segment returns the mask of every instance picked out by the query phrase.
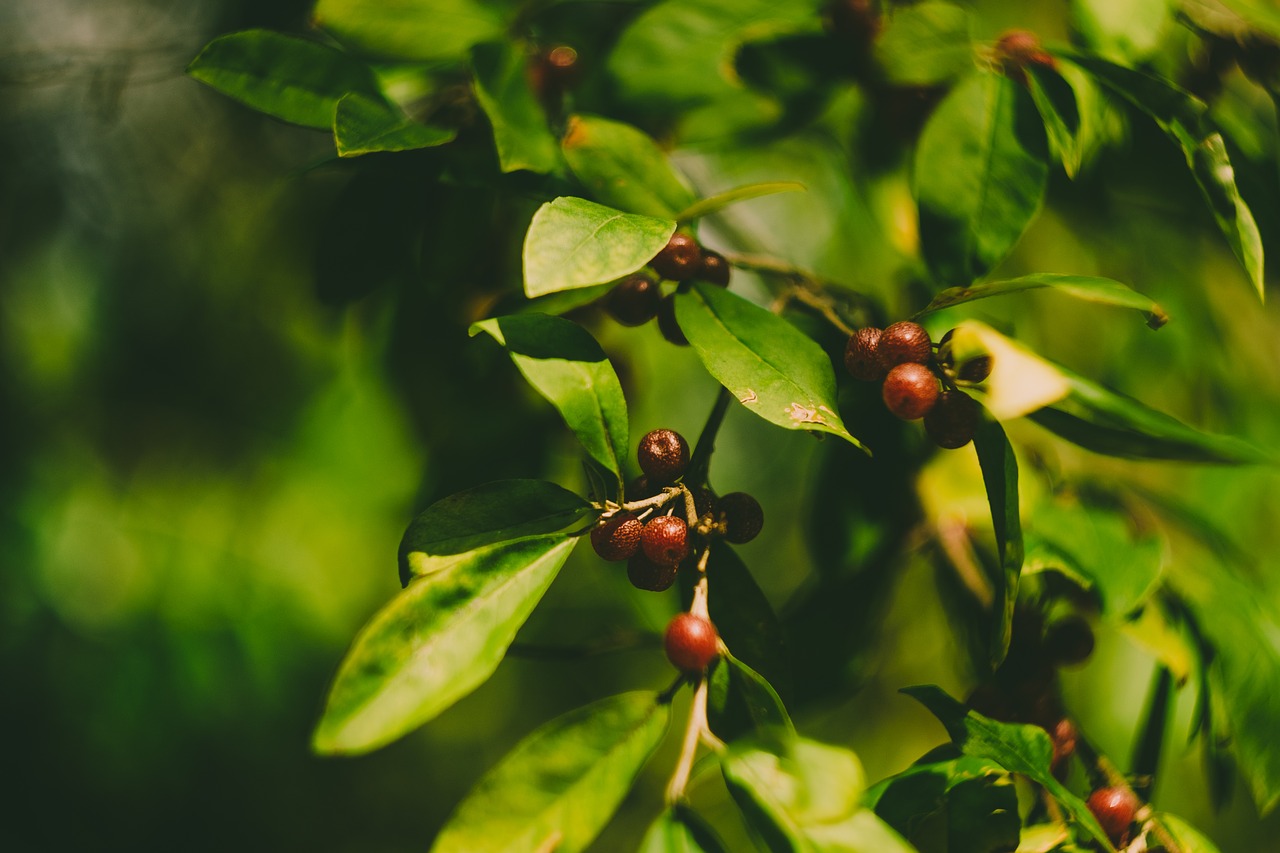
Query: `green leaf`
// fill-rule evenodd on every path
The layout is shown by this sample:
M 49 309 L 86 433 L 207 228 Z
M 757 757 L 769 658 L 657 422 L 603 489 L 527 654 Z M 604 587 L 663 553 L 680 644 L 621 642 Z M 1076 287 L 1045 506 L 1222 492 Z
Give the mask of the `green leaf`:
M 661 742 L 669 721 L 671 707 L 649 692 L 635 692 L 604 699 L 561 716 L 526 737 L 496 766 L 484 775 L 456 810 L 431 848 L 434 853 L 477 853 L 554 850 L 558 853 L 575 853 L 586 848 L 607 823 L 630 790 L 642 768 Z
M 1048 288 L 1082 300 L 1101 304 L 1135 309 L 1143 313 L 1152 328 L 1158 328 L 1167 322 L 1168 316 L 1158 304 L 1124 284 L 1107 278 L 1061 274 L 1039 273 L 1007 280 L 978 283 L 970 286 L 948 288 L 938 293 L 918 316 L 977 300 L 1040 288 Z
M 1274 40 L 1280 39 L 1280 10 L 1269 0 L 1218 0 L 1219 7 L 1224 6 L 1250 28 L 1260 31 Z M 1203 0 L 1188 0 L 1188 5 L 1193 6 L 1203 5 Z
M 783 629 L 773 608 L 751 573 L 734 549 L 721 541 L 713 546 L 707 567 L 708 585 L 713 592 L 709 600 L 709 615 L 725 643 L 735 655 L 786 691 L 789 686 L 789 666 Z
M 345 95 L 357 93 L 376 101 L 383 100 L 375 75 L 365 63 L 332 47 L 315 42 L 264 30 L 249 30 L 219 37 L 210 42 L 188 66 L 187 73 L 207 85 L 257 110 L 291 123 L 313 128 L 328 129 L 333 126 L 336 106 Z
M 503 172 L 522 170 L 543 173 L 555 172 L 560 164 L 558 143 L 548 127 L 545 113 L 530 87 L 526 73 L 527 57 L 521 45 L 506 41 L 476 45 L 471 51 L 476 99 L 489 119 Z
M 415 577 L 431 575 L 452 564 L 455 556 L 498 543 L 530 536 L 556 532 L 585 519 L 592 512 L 592 506 L 580 497 L 553 483 L 537 480 L 503 480 L 483 484 L 437 501 L 417 516 L 406 530 L 399 549 L 400 580 L 405 587 Z
M 862 444 L 847 431 L 836 409 L 836 382 L 830 359 L 820 346 L 782 318 L 722 288 L 698 282 L 688 291 L 676 295 L 676 319 L 708 372 L 729 390 L 748 410 L 781 427 L 835 434 L 862 449 Z
M 727 853 L 727 849 L 711 827 L 695 812 L 685 806 L 678 804 L 662 813 L 650 827 L 641 843 L 638 853 Z
M 743 201 L 775 194 L 806 190 L 803 184 L 791 181 L 776 181 L 751 184 L 728 190 L 700 200 L 688 206 L 677 215 L 677 221 L 686 222 L 717 212 L 730 205 Z
M 1166 835 L 1178 846 L 1180 853 L 1220 853 L 1219 849 L 1211 840 L 1180 818 L 1174 815 L 1166 813 L 1156 813 L 1152 818 L 1163 830 Z M 1159 842 L 1159 836 L 1152 834 L 1151 840 Z
M 1076 94 L 1069 82 L 1056 71 L 1038 63 L 1029 63 L 1025 69 L 1028 89 L 1044 124 L 1050 150 L 1060 161 L 1068 177 L 1074 177 L 1079 170 L 1083 157 L 1083 149 L 1081 135 L 1082 121 Z
M 312 742 L 314 750 L 323 754 L 359 754 L 383 746 L 428 721 L 483 683 L 495 670 L 517 632 L 547 589 L 578 540 L 564 535 L 542 535 L 495 544 L 457 555 L 448 568 L 441 566 L 430 576 L 417 579 L 372 618 L 357 636 L 337 674 Z
M 563 315 L 575 309 L 589 305 L 609 293 L 615 285 L 611 282 L 603 284 L 552 293 L 532 300 L 522 299 L 516 313 L 536 313 L 552 315 Z
M 1155 54 L 1161 46 L 1161 40 L 1172 23 L 1172 0 L 1075 0 L 1071 5 L 1073 23 L 1088 44 L 1101 54 L 1122 61 L 1132 63 Z
M 664 153 L 649 135 L 629 125 L 594 116 L 580 115 L 571 118 L 560 147 L 573 174 L 599 202 L 625 211 L 666 219 L 675 219 L 678 213 L 694 202 L 695 198 L 670 166 Z
M 1020 830 L 1016 792 L 1010 776 L 1002 767 L 987 759 L 962 756 L 946 761 L 918 764 L 878 784 L 869 791 L 865 800 L 887 824 L 907 838 L 912 838 L 931 817 L 946 814 L 948 850 L 972 853 L 994 853 L 1012 850 L 1018 845 Z
M 619 484 L 622 478 L 622 464 L 628 453 L 628 425 L 626 401 L 614 368 L 594 338 L 577 324 L 563 318 L 539 314 L 517 314 L 482 321 L 471 326 L 470 334 L 487 333 L 507 349 L 513 361 L 532 386 L 557 408 L 593 460 Z
M 540 207 L 534 216 L 526 236 L 523 253 L 525 293 L 530 298 L 565 290 L 607 283 L 641 269 L 664 247 L 675 230 L 675 221 L 624 213 L 580 198 L 562 197 Z
M 1073 820 L 1083 828 L 1107 851 L 1114 850 L 1105 833 L 1084 802 L 1065 788 L 1051 773 L 1052 744 L 1047 733 L 1038 726 L 995 722 L 970 710 L 936 686 L 925 685 L 907 688 L 901 691 L 921 702 L 942 722 L 953 742 L 966 755 L 988 759 L 1008 771 L 1026 776 L 1046 789 L 1058 802 Z
M 376 100 L 357 94 L 349 94 L 339 99 L 333 121 L 333 127 L 337 151 L 340 157 L 352 157 L 375 152 L 413 150 L 445 144 L 456 138 L 456 130 L 424 125 L 411 120 L 399 109 L 380 99 Z
M 1165 80 L 1082 53 L 1060 50 L 1054 54 L 1081 67 L 1108 89 L 1119 95 L 1155 121 L 1182 149 L 1188 166 L 1208 203 L 1218 225 L 1246 272 L 1260 298 L 1264 297 L 1264 255 L 1260 234 L 1252 213 L 1240 194 L 1222 135 L 1214 129 L 1208 119 L 1206 105 Z
M 779 730 L 794 735 L 794 726 L 776 691 L 763 677 L 731 655 L 725 655 L 715 667 L 711 675 L 709 684 L 708 715 L 712 731 L 724 741 L 733 741 L 752 734 L 768 738 L 770 731 Z
M 313 12 L 313 22 L 331 33 L 341 41 L 365 53 L 408 60 L 426 61 L 462 59 L 473 45 L 504 36 L 507 27 L 506 14 L 501 5 L 467 0 L 319 0 Z
M 967 283 L 982 276 L 1009 253 L 1038 211 L 1045 189 L 1048 171 L 1043 127 L 1026 90 L 1012 80 L 991 72 L 979 72 L 964 80 L 947 96 L 926 124 L 917 148 L 914 173 L 915 193 L 919 204 L 920 236 L 924 257 L 937 281 Z
M 999 608 L 992 623 L 991 666 L 996 667 L 1005 659 L 1011 637 L 1012 620 L 1024 555 L 1018 488 L 1018 468 L 1015 455 L 1000 424 L 987 419 L 979 427 L 973 440 L 976 449 L 991 512 L 1000 560 L 1001 572 L 995 576 L 994 606 Z
M 901 86 L 928 86 L 942 84 L 974 69 L 975 59 L 970 30 L 969 11 L 953 3 L 930 1 L 893 8 L 886 27 L 874 45 L 875 58 L 887 82 Z

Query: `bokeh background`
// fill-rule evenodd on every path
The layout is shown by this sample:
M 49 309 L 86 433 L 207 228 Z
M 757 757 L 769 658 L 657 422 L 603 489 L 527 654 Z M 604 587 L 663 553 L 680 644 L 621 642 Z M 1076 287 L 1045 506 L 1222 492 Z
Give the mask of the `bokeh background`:
M 251 26 L 303 31 L 307 0 L 8 0 L 0 5 L 0 619 L 0 717 L 6 785 L 0 843 L 7 850 L 225 849 L 422 850 L 474 779 L 524 734 L 561 711 L 605 694 L 668 683 L 657 637 L 676 599 L 639 594 L 586 551 L 575 555 L 496 678 L 422 730 L 366 758 L 318 760 L 307 746 L 329 680 L 357 628 L 397 590 L 395 550 L 408 519 L 436 498 L 495 477 L 543 476 L 581 487 L 576 451 L 554 412 L 527 389 L 498 348 L 466 338 L 466 325 L 518 290 L 519 221 L 491 223 L 494 200 L 472 191 L 431 189 L 413 156 L 333 165 L 330 139 L 259 116 L 183 77 L 183 67 L 212 36 Z M 1175 149 L 1153 129 L 1119 121 L 1114 145 L 1073 183 L 1055 174 L 1047 207 L 1004 270 L 1098 273 L 1131 283 L 1163 304 L 1174 320 L 1158 333 L 1110 311 L 1041 294 L 935 319 L 938 333 L 959 316 L 983 316 L 1081 372 L 1199 425 L 1274 448 L 1280 435 L 1277 308 L 1259 303 L 1206 213 Z M 985 512 L 972 451 L 928 457 L 918 430 L 884 425 L 849 392 L 853 432 L 886 436 L 921 467 L 868 475 L 828 445 L 730 411 L 712 474 L 719 490 L 757 493 L 769 514 L 766 534 L 742 553 L 780 610 L 804 613 L 804 592 L 845 514 L 912 501 L 919 481 L 926 518 L 955 506 Z M 943 738 L 941 729 L 896 688 L 931 681 L 960 694 L 973 684 L 947 626 L 930 560 L 860 566 L 848 600 L 827 608 L 856 651 L 832 663 L 817 637 L 800 638 L 798 677 L 841 690 L 799 689 L 796 718 L 804 733 L 854 747 L 874 780 L 900 769 Z M 768 141 L 751 162 L 726 161 L 692 138 L 674 156 L 694 184 L 723 188 L 726 176 L 804 180 L 805 196 L 756 202 L 706 235 L 710 243 L 790 254 L 871 291 L 898 317 L 923 304 L 903 261 L 915 244 L 902 167 L 878 165 L 876 182 L 848 181 L 848 164 L 809 137 Z M 1087 455 L 1020 423 L 1013 432 L 1029 481 L 1084 475 L 1180 496 L 1217 523 L 1254 558 L 1252 583 L 1264 608 L 1277 601 L 1278 480 L 1270 472 L 1117 462 Z M 654 329 L 620 330 L 590 312 L 581 315 L 615 360 L 632 404 L 632 435 L 665 425 L 695 436 L 716 390 L 691 353 L 666 346 Z M 1124 759 L 1152 665 L 1150 655 L 1103 625 L 1091 665 L 1064 677 L 1069 705 L 1103 747 Z M 1156 801 L 1206 830 L 1228 851 L 1271 849 L 1280 821 L 1258 819 L 1243 784 L 1220 813 L 1208 807 L 1198 746 L 1185 744 L 1193 697 L 1181 697 Z M 1276 114 L 1266 93 L 1227 68 L 1214 114 L 1230 131 L 1239 180 L 1272 248 L 1277 246 Z M 1066 4 L 973 3 L 980 39 L 1016 25 L 1067 38 Z M 674 745 L 668 744 L 597 849 L 626 849 L 656 812 Z M 1189 83 L 1206 60 L 1186 31 L 1171 23 L 1165 71 Z M 864 135 L 876 136 L 872 108 L 854 97 L 842 107 Z M 599 96 L 591 110 L 644 122 Z M 714 781 L 700 797 L 717 813 Z M 644 4 L 617 4 L 620 22 Z

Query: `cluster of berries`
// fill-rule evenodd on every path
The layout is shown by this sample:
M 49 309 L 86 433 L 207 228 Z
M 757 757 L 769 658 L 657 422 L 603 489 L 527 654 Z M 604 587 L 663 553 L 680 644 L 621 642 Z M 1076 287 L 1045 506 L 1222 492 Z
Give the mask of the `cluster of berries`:
M 845 367 L 855 379 L 863 381 L 882 381 L 882 396 L 886 406 L 895 416 L 907 420 L 923 419 L 927 434 L 940 448 L 957 449 L 972 440 L 981 419 L 980 407 L 973 399 L 953 386 L 950 363 L 935 357 L 933 344 L 927 331 L 918 323 L 900 320 L 883 329 L 868 327 L 858 329 L 849 337 L 844 356 Z M 980 382 L 989 375 L 991 367 L 989 357 L 972 360 L 963 366 L 957 378 L 970 382 Z M 948 332 L 939 347 L 945 348 L 952 332 Z M 940 391 L 940 381 L 950 387 Z
M 730 267 L 723 255 L 704 248 L 691 236 L 677 231 L 648 265 L 657 277 L 641 272 L 628 277 L 612 288 L 603 300 L 604 309 L 618 322 L 626 326 L 640 326 L 656 318 L 661 334 L 672 344 L 685 345 L 689 344 L 675 319 L 673 294 L 663 296 L 660 281 L 665 280 L 681 282 L 697 279 L 722 287 L 729 285 Z

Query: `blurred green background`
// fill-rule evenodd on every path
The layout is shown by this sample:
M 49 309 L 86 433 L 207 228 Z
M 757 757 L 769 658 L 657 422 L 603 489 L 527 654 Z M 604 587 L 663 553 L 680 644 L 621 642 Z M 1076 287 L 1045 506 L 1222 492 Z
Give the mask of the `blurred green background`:
M 553 412 L 525 387 L 498 348 L 466 338 L 467 323 L 518 288 L 518 240 L 527 220 L 493 222 L 493 199 L 430 187 L 415 157 L 333 167 L 329 139 L 258 116 L 183 77 L 182 68 L 213 35 L 253 26 L 302 31 L 308 1 L 10 0 L 0 5 L 0 451 L 0 728 L 7 734 L 3 848 L 422 850 L 468 786 L 521 736 L 561 711 L 615 691 L 665 685 L 670 676 L 656 639 L 676 599 L 638 594 L 586 551 L 576 555 L 521 637 L 523 651 L 476 693 L 416 734 L 365 758 L 323 761 L 309 755 L 308 738 L 333 671 L 359 625 L 398 589 L 394 554 L 406 522 L 433 499 L 496 477 L 545 476 L 579 488 L 577 451 Z M 936 318 L 936 333 L 960 316 L 982 316 L 1079 371 L 1198 425 L 1275 448 L 1280 431 L 1276 300 L 1261 308 L 1165 139 L 1135 122 L 1075 184 L 1055 174 L 1046 209 L 1003 270 L 1097 273 L 1128 282 L 1162 303 L 1174 321 L 1156 334 L 1126 315 L 1041 294 Z M 821 648 L 797 649 L 803 677 L 849 681 L 844 699 L 802 703 L 796 718 L 805 733 L 854 747 L 874 780 L 900 769 L 943 738 L 940 728 L 896 688 L 931 681 L 962 694 L 971 684 L 938 602 L 930 563 L 921 556 L 889 565 L 831 617 L 858 642 L 844 673 L 827 673 Z M 759 201 L 706 236 L 731 248 L 806 252 L 823 273 L 868 287 L 896 317 L 923 304 L 901 258 L 915 240 L 900 167 L 851 187 L 808 139 L 763 142 L 756 163 L 727 162 L 711 148 L 688 145 L 674 159 L 696 184 L 718 188 L 755 170 L 808 183 L 804 197 Z M 810 529 L 911 489 L 891 478 L 841 482 L 848 460 L 827 444 L 774 428 L 732 410 L 711 472 L 719 490 L 757 493 L 768 515 L 767 534 L 742 552 L 774 603 L 801 601 L 825 532 Z M 1139 484 L 1192 502 L 1255 557 L 1262 604 L 1275 604 L 1278 494 L 1273 473 L 1117 462 L 1077 452 L 1031 426 L 1013 427 L 1031 493 L 1039 480 L 1080 476 Z M 665 346 L 654 329 L 623 330 L 582 315 L 616 362 L 632 405 L 632 435 L 666 425 L 695 436 L 715 389 L 690 352 Z M 1103 629 L 1095 661 L 1065 678 L 1069 706 L 1106 750 L 1125 758 L 1152 660 L 1124 637 Z M 1209 809 L 1196 747 L 1184 744 L 1192 697 L 1182 696 L 1156 801 L 1204 828 L 1228 850 L 1269 850 L 1280 820 L 1258 821 L 1243 785 L 1221 814 Z M 1231 71 L 1216 116 L 1229 130 L 1241 183 L 1272 249 L 1277 235 L 1276 117 L 1267 96 Z M 986 512 L 972 452 L 930 457 L 921 471 L 926 512 Z M 673 745 L 669 743 L 598 849 L 626 849 L 656 812 Z M 1065 37 L 1063 7 L 1009 2 L 976 3 L 980 39 L 1016 24 Z M 1170 74 L 1191 75 L 1199 60 L 1190 39 L 1171 27 Z M 566 661 L 545 650 L 581 644 L 623 645 L 623 651 Z M 388 221 L 405 223 L 409 260 L 380 252 Z M 850 427 L 859 436 L 884 430 L 852 391 Z M 919 429 L 894 427 L 893 439 L 923 459 Z M 354 271 L 359 294 L 333 292 L 335 270 Z M 473 238 L 491 230 L 509 237 L 496 248 Z

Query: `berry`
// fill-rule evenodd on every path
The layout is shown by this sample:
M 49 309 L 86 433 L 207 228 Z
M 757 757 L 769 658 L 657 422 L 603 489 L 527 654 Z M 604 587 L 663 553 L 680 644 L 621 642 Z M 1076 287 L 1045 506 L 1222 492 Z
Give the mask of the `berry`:
M 691 489 L 693 499 L 695 514 L 699 519 L 712 511 L 715 505 L 715 499 L 714 495 L 709 488 L 704 486 Z
M 579 78 L 580 69 L 577 63 L 578 57 L 577 50 L 561 44 L 539 55 L 529 66 L 528 77 L 531 88 L 545 102 L 553 102 L 559 99 L 565 91 L 573 87 Z
M 938 397 L 932 408 L 924 415 L 924 427 L 930 438 L 939 446 L 946 449 L 956 449 L 962 447 L 971 441 L 977 429 L 980 419 L 980 407 L 970 396 L 958 391 L 943 391 Z
M 1129 789 L 1122 787 L 1106 787 L 1095 790 L 1089 797 L 1087 803 L 1088 807 L 1116 847 L 1126 843 L 1129 828 L 1132 823 L 1139 804 L 1135 795 Z
M 678 323 L 675 316 L 674 294 L 662 298 L 657 317 L 659 330 L 667 341 L 678 346 L 687 346 L 689 343 Z
M 1095 641 L 1093 632 L 1087 620 L 1081 616 L 1073 615 L 1053 623 L 1046 631 L 1044 643 L 1048 655 L 1059 666 L 1072 666 L 1081 664 L 1089 658 L 1094 648 Z
M 662 299 L 661 293 L 658 283 L 647 276 L 635 275 L 626 279 L 610 290 L 604 300 L 605 310 L 620 324 L 631 327 L 642 325 L 657 316 Z
M 898 365 L 888 372 L 882 388 L 882 396 L 886 406 L 895 416 L 907 420 L 919 419 L 928 413 L 939 397 L 938 380 L 926 366 L 916 363 L 905 363 Z
M 920 324 L 909 321 L 901 321 L 892 324 L 884 329 L 875 348 L 883 370 L 887 371 L 900 364 L 908 363 L 927 364 L 932 354 L 932 343 L 927 331 Z
M 1076 728 L 1069 718 L 1063 717 L 1053 728 L 1050 732 L 1053 749 L 1051 764 L 1051 768 L 1056 774 L 1064 768 L 1067 761 L 1075 752 L 1078 734 Z
M 667 244 L 649 264 L 662 278 L 677 281 L 682 281 L 694 278 L 702 267 L 702 251 L 696 240 L 688 235 L 677 232 L 670 239 Z
M 688 526 L 685 520 L 676 516 L 659 516 L 645 524 L 640 536 L 640 547 L 648 560 L 660 566 L 677 566 L 689 553 Z
M 655 496 L 661 491 L 660 487 L 651 486 L 648 477 L 641 475 L 633 480 L 626 488 L 625 493 L 628 500 L 632 501 L 641 500 Z
M 638 552 L 628 560 L 627 575 L 629 580 L 636 588 L 648 591 L 661 592 L 671 587 L 677 576 L 678 565 L 666 566 L 656 564 L 646 558 L 642 552 Z
M 857 329 L 849 339 L 845 349 L 844 362 L 847 370 L 853 378 L 863 381 L 877 381 L 883 379 L 887 371 L 880 361 L 878 354 L 878 345 L 883 332 L 874 326 Z
M 718 657 L 718 636 L 714 625 L 705 618 L 688 613 L 681 613 L 672 619 L 668 625 L 664 637 L 664 647 L 668 658 L 675 667 L 689 674 L 698 674 L 704 671 L 708 665 Z
M 590 532 L 591 544 L 599 556 L 608 561 L 619 561 L 630 558 L 639 548 L 641 533 L 644 525 L 635 514 L 628 512 L 620 512 L 598 524 Z
M 745 492 L 735 492 L 723 496 L 716 502 L 716 510 L 726 525 L 725 538 L 731 543 L 742 544 L 753 540 L 761 531 L 764 521 L 763 510 L 755 498 Z
M 1006 75 L 1011 79 L 1025 83 L 1025 67 L 1032 64 L 1038 65 L 1052 69 L 1056 67 L 1056 62 L 1052 56 L 1044 51 L 1037 36 L 1025 30 L 1009 30 L 1000 36 L 995 47 L 997 57 L 1001 62 Z
M 722 287 L 727 287 L 730 280 L 731 269 L 724 256 L 716 252 L 704 249 L 702 254 L 701 265 L 697 278 L 703 281 Z
M 640 441 L 637 452 L 637 459 L 640 467 L 650 484 L 664 484 L 673 482 L 683 474 L 689 462 L 689 448 L 684 438 L 678 433 L 670 429 L 660 428 L 647 433 Z
M 984 381 L 991 373 L 993 364 L 991 356 L 983 355 L 972 358 L 961 365 L 957 373 L 957 378 L 965 382 L 976 383 Z

